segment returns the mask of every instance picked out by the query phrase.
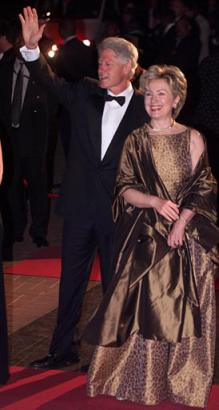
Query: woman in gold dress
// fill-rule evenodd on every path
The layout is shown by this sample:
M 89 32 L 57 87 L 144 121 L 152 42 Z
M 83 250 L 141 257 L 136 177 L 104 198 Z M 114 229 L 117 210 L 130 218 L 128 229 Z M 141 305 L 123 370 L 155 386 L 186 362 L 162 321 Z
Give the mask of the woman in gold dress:
M 116 228 L 113 264 L 112 270 L 114 275 L 111 284 L 100 306 L 88 325 L 85 336 L 90 343 L 98 345 L 94 353 L 88 374 L 88 395 L 106 394 L 121 399 L 152 405 L 167 399 L 190 406 L 204 407 L 207 403 L 211 387 L 213 374 L 215 342 L 215 317 L 214 262 L 217 262 L 216 246 L 219 241 L 219 231 L 216 225 L 216 183 L 209 168 L 204 138 L 199 132 L 175 121 L 186 99 L 187 82 L 183 74 L 176 66 L 151 66 L 144 75 L 145 108 L 150 118 L 150 123 L 132 132 L 127 139 L 122 154 L 116 184 L 116 196 L 113 209 Z

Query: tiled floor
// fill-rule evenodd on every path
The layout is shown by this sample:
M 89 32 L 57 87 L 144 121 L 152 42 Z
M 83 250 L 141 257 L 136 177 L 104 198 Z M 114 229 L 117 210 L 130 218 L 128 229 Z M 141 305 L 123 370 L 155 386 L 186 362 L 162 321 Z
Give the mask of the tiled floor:
M 10 335 L 29 324 L 55 309 L 57 307 L 59 279 L 26 276 L 14 275 L 9 275 L 5 275 L 5 283 L 7 299 L 8 315 L 8 331 Z
M 17 365 L 28 366 L 30 362 L 47 354 L 50 340 L 56 321 L 57 292 L 58 288 L 57 283 L 54 279 L 50 279 L 46 282 L 42 283 L 46 290 L 47 298 L 50 302 L 45 302 L 45 295 L 42 293 L 35 298 L 31 298 L 31 293 L 28 301 L 28 294 L 24 295 L 23 300 L 25 303 L 24 309 L 18 309 L 18 312 L 14 315 L 13 320 L 18 323 L 16 326 L 10 324 L 10 319 L 9 322 L 11 363 Z M 80 327 L 81 331 L 88 319 L 89 313 L 94 307 L 94 301 L 98 301 L 100 298 L 100 288 L 98 284 L 94 284 L 88 289 L 85 301 L 86 308 L 83 313 Z M 78 369 L 87 364 L 92 353 L 92 348 L 83 343 L 81 347 L 81 361 L 79 365 L 67 369 Z M 51 291 L 47 291 L 51 287 L 52 281 L 56 285 L 54 286 L 55 292 Z M 14 312 L 14 305 L 8 306 L 9 316 L 11 311 Z M 34 283 L 36 278 L 32 278 L 34 280 L 29 282 L 30 287 Z

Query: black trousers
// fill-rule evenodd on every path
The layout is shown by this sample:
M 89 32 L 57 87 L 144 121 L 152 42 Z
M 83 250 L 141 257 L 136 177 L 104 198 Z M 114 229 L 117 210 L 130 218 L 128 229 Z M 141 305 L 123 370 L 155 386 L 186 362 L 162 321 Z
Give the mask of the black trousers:
M 47 232 L 48 218 L 48 196 L 47 189 L 46 166 L 46 156 L 28 156 L 20 158 L 14 154 L 13 157 L 13 174 L 9 194 L 9 198 L 11 206 L 11 210 L 13 225 L 13 230 L 15 235 L 23 235 L 24 230 L 27 222 L 27 199 L 29 199 L 32 220 L 30 228 L 30 233 L 32 237 L 42 236 L 46 236 Z M 28 189 L 26 190 L 24 186 L 24 180 L 25 178 L 28 184 Z
M 92 264 L 94 257 L 98 251 L 100 258 L 101 275 L 103 292 L 106 290 L 111 278 L 110 264 L 112 247 L 112 230 L 106 231 L 91 219 L 89 222 L 88 218 L 81 223 L 68 219 L 64 221 L 63 232 L 62 257 L 62 268 L 59 295 L 59 302 L 57 324 L 50 347 L 50 353 L 58 352 L 60 354 L 64 354 L 72 351 L 75 341 L 77 345 L 77 326 L 80 319 L 82 304 L 85 293 L 87 287 Z

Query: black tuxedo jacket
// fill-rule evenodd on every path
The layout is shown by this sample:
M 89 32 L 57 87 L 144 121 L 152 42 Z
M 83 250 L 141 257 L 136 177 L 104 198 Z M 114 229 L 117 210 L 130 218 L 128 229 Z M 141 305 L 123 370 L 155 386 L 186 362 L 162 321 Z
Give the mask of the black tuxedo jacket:
M 140 127 L 147 120 L 147 116 L 144 106 L 144 98 L 139 92 L 135 90 L 125 114 L 108 148 L 103 160 L 101 160 L 101 123 L 104 106 L 104 101 L 103 94 L 107 92 L 100 88 L 97 81 L 89 78 L 71 84 L 57 77 L 53 74 L 43 58 L 42 57 L 38 60 L 28 64 L 31 74 L 40 81 L 58 97 L 60 101 L 70 112 L 72 127 L 72 134 L 66 170 L 61 193 L 60 206 L 61 211 L 65 217 L 75 218 L 76 221 L 85 220 L 87 215 L 91 214 L 97 218 L 99 223 L 106 229 L 106 226 L 112 226 L 112 217 L 111 210 L 116 174 L 119 161 L 124 142 L 129 133 L 134 129 Z
M 20 125 L 19 129 L 15 130 L 11 129 L 11 106 L 12 86 L 15 57 L 14 53 L 5 63 L 0 66 L 0 120 L 4 127 L 6 138 L 9 138 L 10 144 L 18 156 L 37 155 L 45 155 L 47 147 L 48 129 L 50 118 L 55 104 L 51 97 L 40 84 L 30 77 L 29 79 L 23 106 L 22 111 Z

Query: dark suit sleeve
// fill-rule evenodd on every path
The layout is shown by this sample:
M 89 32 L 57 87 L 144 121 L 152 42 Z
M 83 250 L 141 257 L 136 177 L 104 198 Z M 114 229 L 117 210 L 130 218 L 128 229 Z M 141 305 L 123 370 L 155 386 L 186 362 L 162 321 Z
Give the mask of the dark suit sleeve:
M 30 72 L 32 78 L 40 84 L 47 90 L 57 97 L 60 103 L 67 108 L 72 107 L 77 99 L 78 93 L 82 93 L 85 91 L 82 82 L 69 83 L 62 78 L 58 77 L 52 70 L 42 55 L 40 55 L 40 58 L 35 61 L 31 62 L 26 62 L 27 67 Z

